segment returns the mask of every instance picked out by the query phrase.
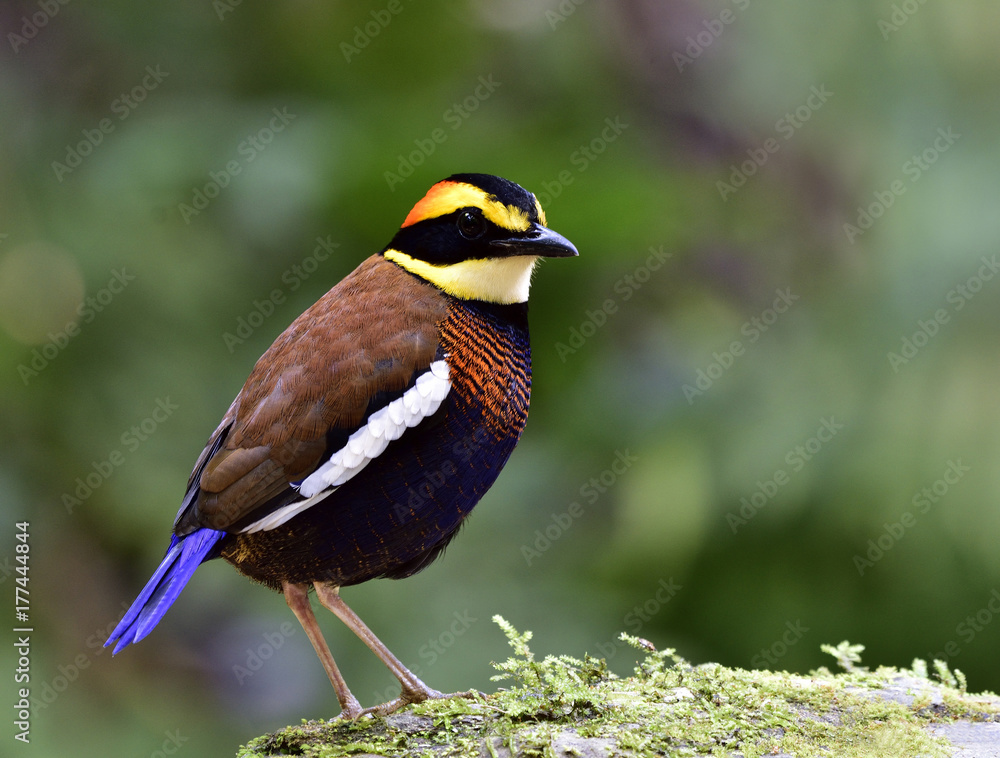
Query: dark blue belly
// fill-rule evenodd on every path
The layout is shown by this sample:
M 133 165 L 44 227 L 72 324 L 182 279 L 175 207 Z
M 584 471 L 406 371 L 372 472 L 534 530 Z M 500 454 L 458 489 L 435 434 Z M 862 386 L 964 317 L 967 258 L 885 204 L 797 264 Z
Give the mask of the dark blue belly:
M 299 582 L 328 581 L 344 586 L 383 576 L 401 579 L 426 567 L 446 546 L 466 517 L 496 479 L 515 446 L 526 423 L 530 390 L 530 355 L 524 306 L 475 306 L 455 301 L 443 326 L 440 353 L 447 356 L 453 388 L 437 413 L 404 433 L 362 471 L 327 497 L 276 529 L 226 538 L 221 555 L 250 577 L 276 588 L 284 581 Z

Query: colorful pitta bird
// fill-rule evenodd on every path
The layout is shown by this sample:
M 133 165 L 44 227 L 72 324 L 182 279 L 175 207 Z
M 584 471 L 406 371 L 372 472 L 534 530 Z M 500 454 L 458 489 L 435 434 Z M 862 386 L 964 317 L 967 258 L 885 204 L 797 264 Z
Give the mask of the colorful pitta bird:
M 391 713 L 406 704 L 446 696 L 428 687 L 399 661 L 344 602 L 338 590 L 379 577 L 404 578 L 422 570 L 438 557 L 503 468 L 521 435 L 528 414 L 531 374 L 527 303 L 531 275 L 539 258 L 577 256 L 571 242 L 547 228 L 543 210 L 534 195 L 513 182 L 487 174 L 458 174 L 435 184 L 410 212 L 388 246 L 365 261 L 294 321 L 260 358 L 194 465 L 164 560 L 106 642 L 116 653 L 145 637 L 161 619 L 202 562 L 220 556 L 247 577 L 282 592 L 315 649 L 336 692 L 344 717 Z M 346 684 L 319 629 L 308 595 L 309 589 L 380 658 L 402 684 L 401 697 L 364 710 Z

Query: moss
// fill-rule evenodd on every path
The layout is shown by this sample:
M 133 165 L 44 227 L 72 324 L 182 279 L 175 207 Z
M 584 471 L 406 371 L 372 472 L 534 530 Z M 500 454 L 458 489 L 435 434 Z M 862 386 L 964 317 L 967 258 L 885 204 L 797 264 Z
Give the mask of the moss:
M 708 664 L 693 666 L 669 649 L 657 651 L 649 642 L 623 634 L 621 638 L 644 656 L 631 677 L 620 678 L 608 671 L 603 659 L 550 656 L 537 661 L 529 647 L 531 632 L 520 633 L 500 617 L 495 618 L 515 652 L 509 660 L 494 665 L 499 673 L 493 678 L 510 684 L 492 695 L 421 703 L 389 717 L 308 722 L 257 738 L 239 750 L 240 758 L 287 755 L 333 758 L 358 755 L 466 757 L 540 756 L 603 756 L 620 754 L 688 756 L 741 754 L 747 758 L 783 753 L 799 756 L 943 756 L 951 754 L 947 740 L 932 735 L 927 726 L 957 719 L 999 720 L 996 698 L 967 695 L 962 674 L 934 661 L 936 680 L 930 679 L 925 662 L 915 660 L 911 669 L 880 668 L 872 672 L 860 665 L 862 646 L 824 646 L 845 671 L 835 674 L 823 667 L 806 677 L 783 672 L 749 671 Z

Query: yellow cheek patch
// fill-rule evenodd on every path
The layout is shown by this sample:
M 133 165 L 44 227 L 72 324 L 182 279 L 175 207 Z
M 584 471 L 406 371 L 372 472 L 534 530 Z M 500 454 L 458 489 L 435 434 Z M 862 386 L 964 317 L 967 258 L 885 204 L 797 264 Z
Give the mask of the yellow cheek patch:
M 467 207 L 475 207 L 482 210 L 486 218 L 505 230 L 523 232 L 531 228 L 527 212 L 514 206 L 509 206 L 497 200 L 482 190 L 472 185 L 458 182 L 443 181 L 434 185 L 428 192 L 413 208 L 403 222 L 402 227 L 406 227 L 423 220 L 439 217 Z

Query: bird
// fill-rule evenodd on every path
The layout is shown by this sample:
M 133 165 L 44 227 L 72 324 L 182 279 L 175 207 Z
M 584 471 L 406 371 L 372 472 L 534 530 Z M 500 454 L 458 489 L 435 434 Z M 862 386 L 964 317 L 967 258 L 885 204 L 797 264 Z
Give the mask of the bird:
M 305 631 L 332 684 L 345 719 L 391 712 L 426 699 L 451 697 L 429 687 L 401 663 L 342 599 L 339 589 L 377 578 L 401 579 L 417 573 L 439 557 L 505 465 L 526 426 L 532 371 L 526 304 L 532 275 L 540 259 L 578 256 L 577 247 L 549 227 L 536 196 L 512 181 L 491 174 L 456 174 L 434 184 L 412 208 L 387 246 L 368 258 L 304 312 L 264 352 L 197 459 L 176 516 L 165 557 L 105 643 L 116 653 L 149 635 L 203 562 L 220 557 L 248 578 L 280 592 Z M 387 666 L 402 686 L 399 698 L 364 709 L 346 684 L 313 614 L 310 591 Z

